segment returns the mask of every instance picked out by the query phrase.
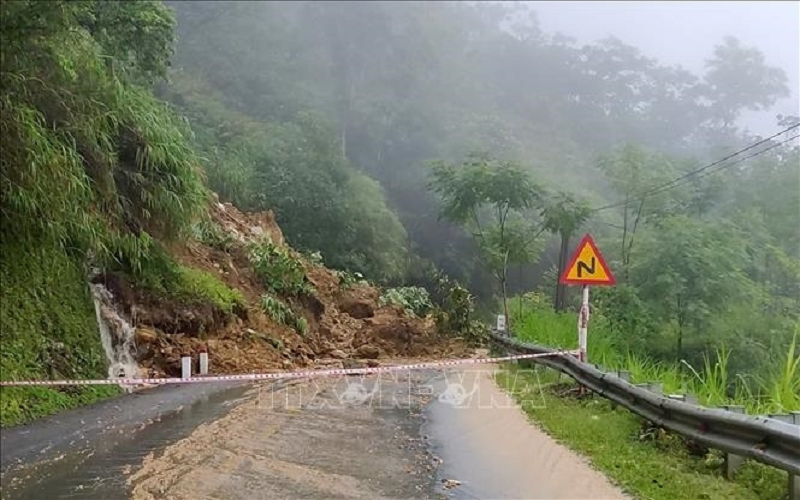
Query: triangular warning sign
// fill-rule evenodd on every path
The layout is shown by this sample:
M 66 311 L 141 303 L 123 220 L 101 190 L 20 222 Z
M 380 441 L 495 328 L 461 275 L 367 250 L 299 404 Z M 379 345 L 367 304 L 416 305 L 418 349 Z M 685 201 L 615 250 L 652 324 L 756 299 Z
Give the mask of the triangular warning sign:
M 561 283 L 568 284 L 603 285 L 611 285 L 615 284 L 615 279 L 608 267 L 602 255 L 596 246 L 591 236 L 587 233 L 578 245 L 577 249 L 561 277 Z

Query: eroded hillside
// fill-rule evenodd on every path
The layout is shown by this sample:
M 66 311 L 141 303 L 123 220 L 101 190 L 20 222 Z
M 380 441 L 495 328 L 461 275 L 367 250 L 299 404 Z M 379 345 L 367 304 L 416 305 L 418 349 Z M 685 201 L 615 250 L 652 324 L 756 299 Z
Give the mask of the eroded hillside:
M 112 293 L 115 310 L 135 327 L 135 357 L 142 376 L 170 376 L 180 374 L 180 356 L 196 355 L 206 349 L 209 353 L 212 373 L 246 373 L 271 369 L 325 365 L 351 366 L 380 363 L 380 359 L 398 357 L 439 357 L 457 355 L 466 349 L 462 341 L 438 336 L 432 318 L 415 318 L 394 305 L 379 306 L 379 289 L 362 282 L 349 284 L 344 276 L 308 259 L 288 246 L 271 212 L 243 213 L 232 205 L 215 201 L 210 205 L 209 218 L 195 228 L 194 237 L 170 244 L 165 247 L 182 268 L 211 275 L 230 289 L 233 299 L 229 308 L 221 300 L 197 300 L 140 286 L 121 273 L 108 272 L 98 275 L 93 281 L 104 286 Z M 304 285 L 300 292 L 293 292 L 291 282 L 299 276 Z M 261 262 L 259 254 L 265 249 L 274 259 Z M 293 262 L 299 273 L 285 272 Z M 114 336 L 122 335 L 118 328 L 111 327 Z M 115 338 L 115 346 L 123 339 Z

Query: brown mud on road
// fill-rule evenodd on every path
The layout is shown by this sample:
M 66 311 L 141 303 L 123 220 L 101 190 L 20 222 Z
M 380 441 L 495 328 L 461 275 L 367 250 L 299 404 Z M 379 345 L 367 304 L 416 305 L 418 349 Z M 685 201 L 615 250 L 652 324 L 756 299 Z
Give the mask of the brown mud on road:
M 473 368 L 301 381 L 279 390 L 255 392 L 250 399 L 219 420 L 201 426 L 188 437 L 172 445 L 157 456 L 151 456 L 127 478 L 134 500 L 370 499 L 470 499 L 627 500 L 626 496 L 580 457 L 565 448 L 531 424 L 513 400 L 496 386 L 491 373 L 497 368 L 484 365 Z
M 421 435 L 422 408 L 429 398 L 415 389 L 433 373 L 415 372 L 375 378 L 347 377 L 303 381 L 275 391 L 254 389 L 255 395 L 219 420 L 198 427 L 192 434 L 155 455 L 151 455 L 128 478 L 133 500 L 188 500 L 333 499 L 422 499 L 431 497 L 436 470 Z

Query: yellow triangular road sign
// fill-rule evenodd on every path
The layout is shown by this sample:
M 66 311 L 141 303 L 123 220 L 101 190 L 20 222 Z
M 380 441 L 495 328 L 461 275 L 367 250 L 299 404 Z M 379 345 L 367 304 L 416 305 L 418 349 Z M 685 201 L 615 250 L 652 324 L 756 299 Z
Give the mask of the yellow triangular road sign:
M 602 255 L 596 246 L 591 236 L 587 233 L 581 241 L 569 264 L 565 269 L 560 281 L 566 284 L 603 285 L 611 285 L 615 284 L 615 279 L 607 265 Z

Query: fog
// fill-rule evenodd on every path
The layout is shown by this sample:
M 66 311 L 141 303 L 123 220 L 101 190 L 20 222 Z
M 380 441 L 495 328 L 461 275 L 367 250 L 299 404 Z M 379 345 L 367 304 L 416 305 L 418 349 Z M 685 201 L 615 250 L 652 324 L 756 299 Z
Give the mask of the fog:
M 575 244 L 589 232 L 618 280 L 616 286 L 592 290 L 593 305 L 617 337 L 608 344 L 648 353 L 661 360 L 700 362 L 716 345 L 739 353 L 730 373 L 765 372 L 778 366 L 770 352 L 786 353 L 800 320 L 800 119 L 798 109 L 798 3 L 540 3 L 444 1 L 180 1 L 159 2 L 3 2 L 0 11 L 0 122 L 4 143 L 0 151 L 2 250 L 10 250 L 1 274 L 15 272 L 7 299 L 30 318 L 20 325 L 36 359 L 42 324 L 54 325 L 63 319 L 39 314 L 45 308 L 60 316 L 65 304 L 80 314 L 76 288 L 63 288 L 47 302 L 38 301 L 55 277 L 86 287 L 81 268 L 111 266 L 164 301 L 182 305 L 192 297 L 226 315 L 240 307 L 225 270 L 230 260 L 260 276 L 246 291 L 255 307 L 290 329 L 291 307 L 303 303 L 316 318 L 294 322 L 298 334 L 320 326 L 315 342 L 337 333 L 321 322 L 306 261 L 340 271 L 329 291 L 336 296 L 367 278 L 421 306 L 427 293 L 450 311 L 436 317 L 445 329 L 471 334 L 476 303 L 496 314 L 498 297 L 533 292 L 536 307 L 575 311 L 581 296 L 557 284 Z M 244 212 L 272 214 L 247 220 L 277 222 L 286 243 L 306 256 L 305 263 L 253 229 L 253 244 L 234 252 L 226 221 L 206 220 L 208 191 Z M 184 255 L 166 256 L 184 236 L 206 247 L 194 262 L 223 262 L 209 277 L 184 268 Z M 94 317 L 90 303 L 88 318 L 74 318 L 76 343 Z
M 702 72 L 706 60 L 716 44 L 725 36 L 734 35 L 747 45 L 757 47 L 764 52 L 768 64 L 784 69 L 792 96 L 781 99 L 768 111 L 745 111 L 739 123 L 760 134 L 767 135 L 776 131 L 775 114 L 797 115 L 800 109 L 800 3 L 783 1 L 737 2 L 617 2 L 526 2 L 536 11 L 543 30 L 563 33 L 574 38 L 581 43 L 590 43 L 607 36 L 612 35 L 640 48 L 643 53 L 669 64 L 679 64 L 696 73 Z

